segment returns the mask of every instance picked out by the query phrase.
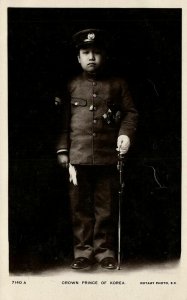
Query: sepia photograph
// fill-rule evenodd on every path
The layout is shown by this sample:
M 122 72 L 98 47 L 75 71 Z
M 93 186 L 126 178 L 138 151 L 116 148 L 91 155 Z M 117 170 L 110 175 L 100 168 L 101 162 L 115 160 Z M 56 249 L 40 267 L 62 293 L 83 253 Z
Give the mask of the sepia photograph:
M 8 272 L 11 286 L 28 288 L 30 278 L 40 279 L 43 283 L 45 278 L 58 279 L 62 292 L 71 290 L 74 300 L 78 289 L 95 289 L 98 296 L 100 288 L 118 289 L 120 300 L 126 294 L 125 289 L 149 288 L 170 290 L 172 299 L 186 299 L 184 294 L 181 298 L 172 298 L 172 289 L 176 291 L 178 283 L 174 270 L 180 268 L 182 248 L 182 187 L 182 7 L 176 7 L 62 7 L 58 6 L 50 7 L 16 7 L 10 5 L 7 10 L 7 91 L 8 191 L 7 208 Z M 164 276 L 149 275 L 151 271 Z M 133 274 L 141 275 L 133 280 Z M 166 299 L 163 295 L 154 299 Z M 85 299 L 83 295 L 75 299 Z
M 37 272 L 57 266 L 79 269 L 99 266 L 114 269 L 119 265 L 118 254 L 120 249 L 121 263 L 170 260 L 180 258 L 181 192 L 181 9 L 66 9 L 8 8 L 8 31 L 9 145 L 9 226 L 10 272 L 27 271 Z

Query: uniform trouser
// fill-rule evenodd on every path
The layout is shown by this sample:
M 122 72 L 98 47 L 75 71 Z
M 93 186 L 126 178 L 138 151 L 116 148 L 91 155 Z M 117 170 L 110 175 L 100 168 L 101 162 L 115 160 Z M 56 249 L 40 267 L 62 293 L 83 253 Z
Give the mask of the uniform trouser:
M 100 261 L 106 257 L 114 257 L 115 255 L 114 247 L 115 243 L 117 228 L 117 219 L 118 191 L 118 175 L 116 166 L 80 166 L 75 166 L 77 171 L 78 186 L 75 186 L 70 182 L 70 196 L 72 219 L 74 242 L 74 254 L 75 258 L 80 257 L 86 257 L 91 259 L 94 255 L 97 261 Z

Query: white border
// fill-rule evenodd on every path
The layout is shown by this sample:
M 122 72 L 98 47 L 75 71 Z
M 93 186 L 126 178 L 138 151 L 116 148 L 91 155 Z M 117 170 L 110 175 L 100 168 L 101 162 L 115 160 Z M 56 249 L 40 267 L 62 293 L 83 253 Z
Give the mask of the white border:
M 186 283 L 187 273 L 187 203 L 185 200 L 187 193 L 187 186 L 185 182 L 185 178 L 187 166 L 187 144 L 185 132 L 187 124 L 187 110 L 185 101 L 187 81 L 186 46 L 186 38 L 187 20 L 186 16 L 187 8 L 185 1 L 166 0 L 158 1 L 145 1 L 141 0 L 133 1 L 102 1 L 95 0 L 94 2 L 90 1 L 32 0 L 9 1 L 1 0 L 0 3 L 0 226 L 0 298 L 4 300 L 15 299 L 21 300 L 66 299 L 103 299 L 105 296 L 108 299 L 125 299 L 129 300 L 140 299 L 146 300 L 153 299 L 164 300 L 168 299 L 173 300 L 187 300 L 187 285 Z M 96 286 L 84 286 L 80 285 L 73 288 L 70 286 L 62 286 L 61 280 L 67 280 L 66 275 L 61 273 L 51 274 L 43 276 L 28 276 L 13 277 L 9 276 L 8 267 L 8 217 L 8 136 L 7 113 L 7 13 L 7 7 L 76 7 L 101 7 L 142 8 L 182 8 L 183 44 L 182 69 L 182 108 L 183 106 L 182 115 L 183 124 L 182 139 L 183 158 L 182 185 L 182 256 L 179 264 L 168 267 L 167 265 L 159 268 L 151 267 L 143 268 L 143 270 L 137 270 L 126 273 L 119 272 L 111 274 L 106 273 L 100 274 L 78 274 L 72 273 L 71 277 L 74 280 L 120 280 L 129 282 L 124 286 Z M 139 281 L 152 281 L 158 280 L 165 281 L 172 280 L 178 283 L 174 286 L 140 286 Z M 11 280 L 26 280 L 26 285 L 18 286 L 12 285 Z

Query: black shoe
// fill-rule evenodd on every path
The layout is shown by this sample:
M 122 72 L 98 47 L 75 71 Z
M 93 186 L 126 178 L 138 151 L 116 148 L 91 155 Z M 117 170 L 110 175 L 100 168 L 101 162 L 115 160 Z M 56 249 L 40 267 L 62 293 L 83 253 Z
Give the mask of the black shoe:
M 79 257 L 75 259 L 71 265 L 71 268 L 74 269 L 83 269 L 91 267 L 92 263 L 92 261 L 86 257 Z
M 117 267 L 117 263 L 115 259 L 116 258 L 110 257 L 106 257 L 100 261 L 100 266 L 103 268 L 113 270 L 111 269 L 116 269 Z

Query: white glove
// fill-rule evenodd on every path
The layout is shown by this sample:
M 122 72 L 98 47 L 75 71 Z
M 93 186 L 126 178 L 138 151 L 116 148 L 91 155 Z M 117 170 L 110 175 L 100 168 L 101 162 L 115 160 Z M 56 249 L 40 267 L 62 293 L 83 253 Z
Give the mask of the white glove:
M 72 182 L 76 187 L 78 185 L 77 178 L 76 174 L 77 174 L 75 167 L 73 166 L 69 163 L 69 181 Z
M 117 140 L 117 149 L 115 149 L 121 153 L 119 154 L 125 154 L 127 153 L 130 146 L 130 140 L 128 136 L 126 135 L 120 135 Z

